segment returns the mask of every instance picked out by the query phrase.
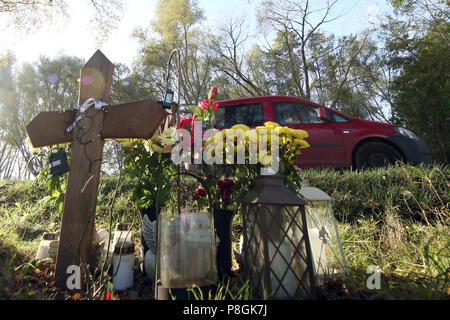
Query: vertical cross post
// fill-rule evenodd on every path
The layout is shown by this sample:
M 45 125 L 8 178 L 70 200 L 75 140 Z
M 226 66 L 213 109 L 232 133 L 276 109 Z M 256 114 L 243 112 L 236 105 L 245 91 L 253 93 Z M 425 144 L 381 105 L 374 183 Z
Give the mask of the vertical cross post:
M 100 173 L 104 141 L 102 137 L 102 127 L 106 112 L 92 107 L 86 111 L 84 116 L 70 132 L 72 140 L 72 149 L 70 167 L 62 217 L 61 232 L 56 263 L 55 282 L 59 288 L 66 288 L 67 278 L 71 275 L 67 273 L 67 268 L 71 265 L 91 264 L 92 244 L 97 193 L 100 177 Z M 78 102 L 80 106 L 89 98 L 109 103 L 114 65 L 98 50 L 84 66 L 81 70 L 79 96 Z M 75 117 L 79 117 L 80 111 L 76 111 Z

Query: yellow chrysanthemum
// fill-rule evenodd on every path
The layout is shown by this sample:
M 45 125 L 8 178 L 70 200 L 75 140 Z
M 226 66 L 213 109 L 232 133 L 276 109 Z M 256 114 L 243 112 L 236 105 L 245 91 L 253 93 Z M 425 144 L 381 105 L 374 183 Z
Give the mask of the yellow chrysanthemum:
M 274 122 L 268 121 L 269 122 L 265 122 L 264 125 L 266 127 L 270 128 L 274 128 L 279 127 L 279 124 L 278 124 Z
M 284 127 L 280 126 L 273 129 L 281 136 L 282 135 L 290 135 L 290 131 L 291 129 L 287 127 Z
M 285 145 L 290 144 L 294 141 L 293 140 L 291 136 L 282 136 L 279 141 L 282 145 Z
M 245 132 L 249 130 L 249 127 L 243 124 L 237 124 L 233 126 L 232 125 L 231 129 L 236 130 L 243 130 Z
M 271 155 L 267 155 L 267 154 L 262 157 L 261 162 L 262 165 L 268 167 L 266 166 L 271 166 L 273 162 L 273 157 Z
M 128 139 L 122 138 L 124 139 L 116 139 L 122 146 L 122 147 L 126 148 L 130 146 L 132 144 L 133 140 L 132 139 Z
M 294 139 L 294 141 L 295 145 L 299 146 L 301 148 L 306 148 L 310 147 L 309 143 L 303 140 L 299 139 Z
M 300 139 L 304 139 L 310 136 L 308 134 L 305 130 L 298 129 L 296 130 L 292 130 L 292 133 L 291 133 L 295 138 Z

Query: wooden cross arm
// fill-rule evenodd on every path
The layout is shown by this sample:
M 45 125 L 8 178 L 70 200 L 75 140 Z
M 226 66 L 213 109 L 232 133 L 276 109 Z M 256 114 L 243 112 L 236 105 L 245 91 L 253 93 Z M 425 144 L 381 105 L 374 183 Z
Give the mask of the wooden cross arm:
M 103 139 L 112 138 L 141 138 L 148 139 L 152 137 L 158 128 L 162 125 L 169 114 L 164 109 L 161 104 L 151 100 L 141 100 L 107 107 L 105 117 L 103 121 L 102 131 L 101 135 Z M 26 127 L 29 136 L 32 144 L 35 148 L 70 142 L 72 138 L 70 133 L 66 133 L 66 129 L 75 120 L 74 111 L 68 111 L 64 112 L 40 112 Z
M 152 138 L 157 129 L 161 126 L 166 118 L 169 114 L 164 109 L 161 104 L 151 100 L 143 100 L 139 101 L 131 102 L 109 107 L 108 106 L 102 130 L 102 136 L 104 139 L 111 138 L 142 138 L 147 139 Z
M 40 112 L 26 127 L 27 132 L 33 146 L 35 148 L 70 142 L 71 138 L 71 134 L 66 134 L 65 130 L 70 124 L 73 118 L 73 111 L 59 112 L 50 112 L 46 111 L 44 112 Z

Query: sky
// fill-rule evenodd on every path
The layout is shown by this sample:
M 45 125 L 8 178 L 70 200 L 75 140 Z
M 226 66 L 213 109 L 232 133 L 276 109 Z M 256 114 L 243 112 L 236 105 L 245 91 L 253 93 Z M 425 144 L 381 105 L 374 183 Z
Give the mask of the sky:
M 115 30 L 104 44 L 98 47 L 95 41 L 95 33 L 89 29 L 89 8 L 80 1 L 70 1 L 71 19 L 60 26 L 45 26 L 40 31 L 26 35 L 14 33 L 10 30 L 0 32 L 0 55 L 7 50 L 12 50 L 19 62 L 30 62 L 37 61 L 40 55 L 55 57 L 63 54 L 77 56 L 88 60 L 98 48 L 114 63 L 122 63 L 130 65 L 138 53 L 138 43 L 130 36 L 136 27 L 148 27 L 151 20 L 155 18 L 154 11 L 156 4 L 156 0 L 125 0 L 125 8 L 122 19 Z M 375 23 L 381 14 L 388 12 L 389 8 L 386 4 L 386 0 L 346 0 L 337 8 L 337 12 L 347 13 L 338 20 L 328 24 L 326 30 L 338 34 L 348 34 L 362 31 L 369 23 Z M 262 0 L 199 0 L 199 5 L 205 12 L 206 18 L 205 25 L 212 29 L 226 19 L 237 16 L 246 16 L 246 21 L 249 25 L 249 32 L 255 36 L 259 36 L 255 15 L 256 9 Z M 0 14 L 0 30 L 2 23 Z

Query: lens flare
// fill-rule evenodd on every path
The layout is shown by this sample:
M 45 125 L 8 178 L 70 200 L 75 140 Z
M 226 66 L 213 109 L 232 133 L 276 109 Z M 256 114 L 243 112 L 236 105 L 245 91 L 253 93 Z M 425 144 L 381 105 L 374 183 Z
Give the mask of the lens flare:
M 81 79 L 81 83 L 85 86 L 90 86 L 93 82 L 93 81 L 92 77 L 88 75 L 84 75 Z
M 47 80 L 51 83 L 56 83 L 58 80 L 59 79 L 57 75 L 55 74 L 50 74 L 49 76 L 48 74 Z

